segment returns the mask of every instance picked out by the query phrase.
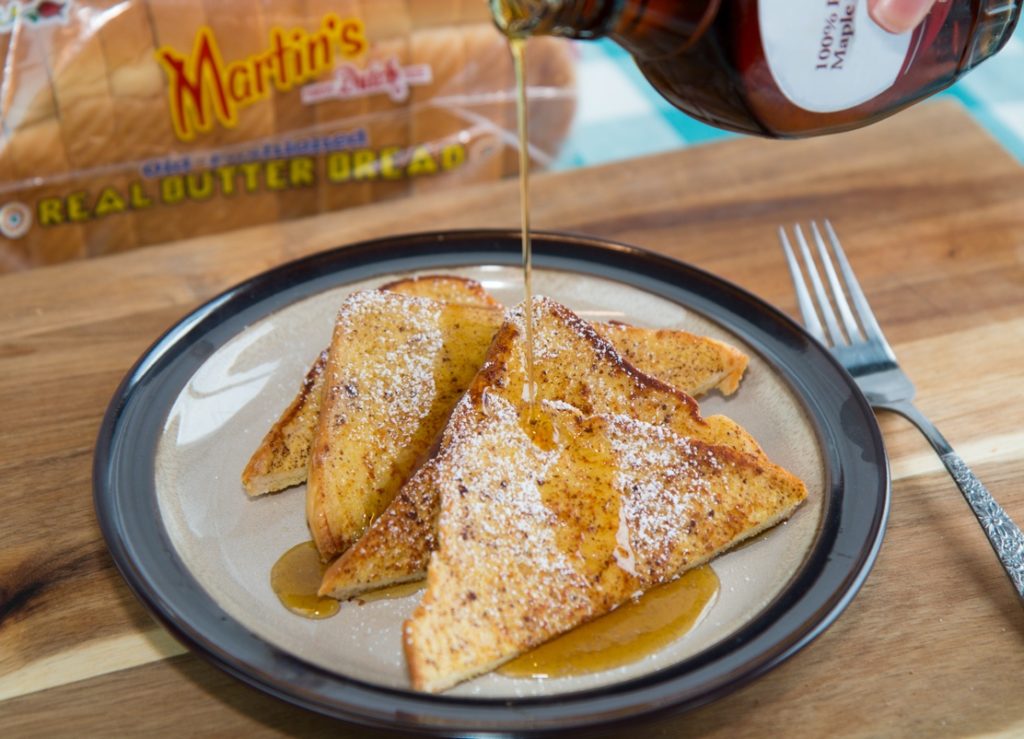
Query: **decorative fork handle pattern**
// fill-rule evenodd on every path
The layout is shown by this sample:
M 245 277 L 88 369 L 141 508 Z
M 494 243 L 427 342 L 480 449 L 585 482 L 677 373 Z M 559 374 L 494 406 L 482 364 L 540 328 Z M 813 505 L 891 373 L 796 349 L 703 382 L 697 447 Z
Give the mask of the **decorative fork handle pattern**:
M 960 456 L 951 451 L 941 456 L 942 461 L 960 489 L 985 532 L 991 544 L 1019 595 L 1024 599 L 1024 533 L 1014 523 Z
M 1024 534 L 994 499 L 991 494 L 930 420 L 926 417 L 910 402 L 872 403 L 875 407 L 891 410 L 902 415 L 914 424 L 925 436 L 936 451 L 974 513 L 1020 598 L 1024 600 Z

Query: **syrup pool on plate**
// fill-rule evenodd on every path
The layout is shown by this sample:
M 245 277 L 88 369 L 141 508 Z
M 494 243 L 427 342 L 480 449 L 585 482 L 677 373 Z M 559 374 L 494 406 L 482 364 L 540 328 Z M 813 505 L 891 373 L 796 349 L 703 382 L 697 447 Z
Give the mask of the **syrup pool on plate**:
M 312 541 L 307 541 L 290 548 L 280 557 L 271 570 L 271 587 L 283 605 L 291 611 L 306 618 L 321 619 L 334 615 L 339 610 L 340 602 L 330 597 L 321 597 L 317 593 L 327 566 L 321 559 L 318 551 Z
M 520 678 L 550 678 L 574 676 L 616 668 L 639 660 L 660 650 L 692 629 L 718 593 L 719 581 L 711 567 L 705 565 L 689 571 L 673 582 L 651 589 L 634 601 L 629 601 L 610 613 L 551 640 L 507 663 L 498 670 L 501 675 Z

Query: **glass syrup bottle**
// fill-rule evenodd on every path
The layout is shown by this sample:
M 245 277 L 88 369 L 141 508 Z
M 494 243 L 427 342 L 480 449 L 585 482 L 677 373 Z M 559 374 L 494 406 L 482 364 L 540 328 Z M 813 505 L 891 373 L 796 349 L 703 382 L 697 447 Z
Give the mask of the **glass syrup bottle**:
M 744 133 L 777 138 L 803 137 L 846 130 L 874 122 L 945 88 L 1000 49 L 1012 33 L 1020 13 L 1020 0 L 950 0 L 939 2 L 913 31 L 896 35 L 883 30 L 868 16 L 866 0 L 490 0 L 496 24 L 511 38 L 542 34 L 581 39 L 610 38 L 629 52 L 652 85 L 677 108 L 707 124 Z

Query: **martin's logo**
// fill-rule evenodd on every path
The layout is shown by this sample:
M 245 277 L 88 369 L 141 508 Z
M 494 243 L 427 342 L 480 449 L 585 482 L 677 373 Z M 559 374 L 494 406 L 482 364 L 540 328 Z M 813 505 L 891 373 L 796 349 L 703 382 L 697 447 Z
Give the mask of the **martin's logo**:
M 0 3 L 0 33 L 10 32 L 18 22 L 33 26 L 52 24 L 66 25 L 68 21 L 69 11 L 72 4 L 71 0 L 13 0 L 12 2 Z
M 174 129 L 180 140 L 187 141 L 194 139 L 197 133 L 210 131 L 215 122 L 232 129 L 237 123 L 240 109 L 269 97 L 274 89 L 284 93 L 333 69 L 337 63 L 361 56 L 367 47 L 363 22 L 356 18 L 341 19 L 331 12 L 324 17 L 318 29 L 311 33 L 298 28 L 287 31 L 277 28 L 271 29 L 268 47 L 260 53 L 225 64 L 212 29 L 203 25 L 197 32 L 191 54 L 185 55 L 170 47 L 162 47 L 155 53 L 168 78 L 168 95 Z

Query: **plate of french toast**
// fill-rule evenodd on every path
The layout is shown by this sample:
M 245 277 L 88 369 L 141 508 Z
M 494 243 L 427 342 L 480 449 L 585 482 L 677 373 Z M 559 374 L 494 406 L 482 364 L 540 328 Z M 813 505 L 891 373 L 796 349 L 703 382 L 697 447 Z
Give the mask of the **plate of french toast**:
M 549 730 L 604 725 L 701 705 L 769 671 L 829 626 L 861 586 L 880 547 L 889 503 L 888 467 L 874 416 L 850 377 L 799 326 L 752 295 L 707 273 L 642 249 L 578 236 L 535 234 L 531 300 L 524 300 L 518 232 L 475 231 L 409 235 L 352 245 L 276 268 L 230 290 L 183 319 L 146 352 L 115 394 L 98 440 L 94 486 L 98 518 L 117 566 L 138 596 L 181 641 L 250 685 L 302 706 L 369 726 L 444 733 Z

